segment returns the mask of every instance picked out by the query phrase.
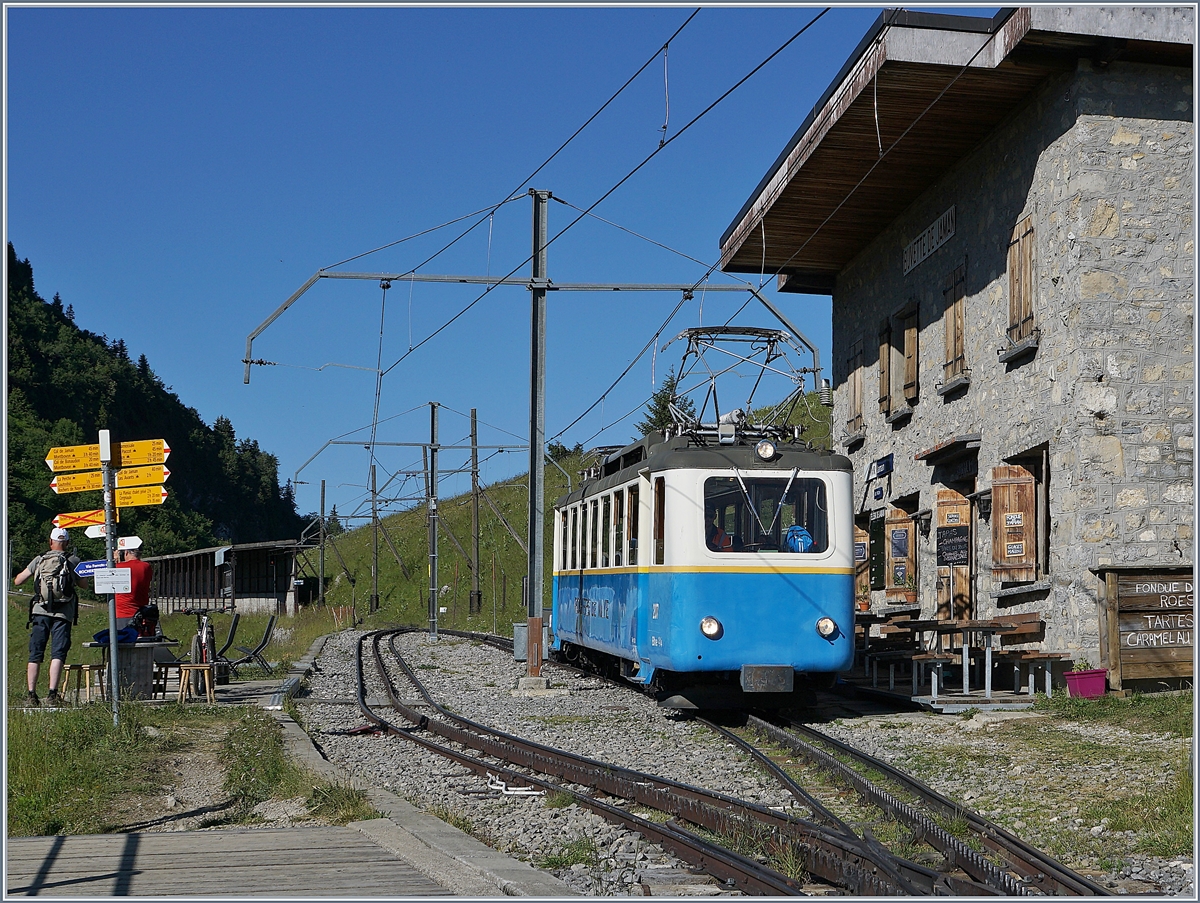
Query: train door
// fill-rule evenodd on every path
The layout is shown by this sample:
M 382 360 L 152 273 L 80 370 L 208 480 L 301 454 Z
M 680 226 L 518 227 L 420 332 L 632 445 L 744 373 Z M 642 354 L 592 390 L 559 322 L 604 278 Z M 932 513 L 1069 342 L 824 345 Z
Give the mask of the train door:
M 937 490 L 936 522 L 937 616 L 941 619 L 970 618 L 972 609 L 971 588 L 971 575 L 973 548 L 970 519 L 971 506 L 968 498 L 957 490 L 942 488 Z

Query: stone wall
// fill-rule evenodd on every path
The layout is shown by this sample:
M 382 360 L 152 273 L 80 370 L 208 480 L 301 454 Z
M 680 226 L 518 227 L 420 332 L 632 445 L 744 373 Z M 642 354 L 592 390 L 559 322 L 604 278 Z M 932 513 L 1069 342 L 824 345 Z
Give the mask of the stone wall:
M 838 276 L 834 300 L 835 438 L 848 420 L 847 355 L 856 338 L 864 344 L 863 403 L 867 440 L 851 448 L 863 511 L 918 494 L 921 509 L 933 507 L 941 474 L 912 456 L 958 434 L 981 433 L 974 489 L 988 489 L 991 467 L 1041 446 L 1048 448 L 1050 528 L 1049 588 L 1030 596 L 993 597 L 990 523 L 976 522 L 975 612 L 1039 610 L 1048 621 L 1047 649 L 1082 650 L 1097 662 L 1096 577 L 1089 569 L 1106 564 L 1187 565 L 1193 556 L 1192 480 L 1193 476 L 1194 132 L 1191 70 L 1117 63 L 1099 71 L 1083 61 L 1076 71 L 1050 78 L 1035 96 L 917 201 Z M 914 300 L 919 306 L 920 398 L 910 419 L 888 426 L 879 408 L 878 326 Z M 1028 215 L 1034 220 L 1038 347 L 1034 355 L 1001 364 L 997 350 L 1007 347 L 1008 303 L 1007 246 L 1014 226 Z M 966 390 L 939 397 L 945 346 L 942 288 L 947 273 L 966 263 L 966 355 L 972 381 Z M 955 235 L 904 276 L 901 249 L 952 205 L 957 209 Z M 936 577 L 932 532 L 918 541 L 921 597 L 931 613 Z M 891 452 L 896 463 L 880 502 L 864 484 L 868 463 Z

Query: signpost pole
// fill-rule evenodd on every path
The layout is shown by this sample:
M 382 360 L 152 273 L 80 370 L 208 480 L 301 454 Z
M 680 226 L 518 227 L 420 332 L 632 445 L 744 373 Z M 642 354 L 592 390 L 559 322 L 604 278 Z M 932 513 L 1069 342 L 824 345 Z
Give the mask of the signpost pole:
M 109 430 L 99 430 L 100 455 L 103 477 L 103 491 L 106 533 L 106 558 L 108 568 L 114 567 L 115 535 L 114 473 L 112 458 L 112 447 Z M 108 616 L 109 638 L 109 660 L 110 694 L 114 727 L 119 724 L 119 717 L 118 647 L 115 608 L 115 594 L 109 594 Z

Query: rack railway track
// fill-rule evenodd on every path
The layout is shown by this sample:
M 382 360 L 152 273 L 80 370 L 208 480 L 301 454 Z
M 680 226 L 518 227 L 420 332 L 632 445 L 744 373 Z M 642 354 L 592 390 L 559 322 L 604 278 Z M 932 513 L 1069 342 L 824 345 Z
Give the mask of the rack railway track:
M 750 833 L 766 848 L 791 861 L 802 861 L 807 874 L 858 895 L 1108 895 L 1107 891 L 1073 872 L 984 819 L 897 770 L 799 723 L 748 716 L 748 729 L 839 776 L 868 804 L 904 825 L 916 839 L 937 851 L 943 861 L 937 870 L 893 854 L 866 830 L 860 835 L 800 785 L 755 744 L 718 724 L 703 722 L 758 761 L 813 817 L 805 819 L 649 774 L 618 767 L 528 741 L 449 712 L 437 704 L 395 648 L 395 638 L 407 629 L 364 634 L 357 648 L 358 703 L 365 716 L 380 729 L 408 739 L 479 774 L 570 796 L 578 804 L 611 822 L 639 832 L 688 863 L 749 894 L 793 895 L 802 893 L 800 881 L 735 852 L 703 835 L 730 837 Z M 391 706 L 386 718 L 368 706 L 363 653 L 366 648 Z M 920 808 L 967 824 L 987 856 L 944 829 Z M 876 785 L 839 760 L 838 756 L 885 775 L 913 804 Z M 393 674 L 394 667 L 416 690 L 433 716 L 402 701 Z M 512 639 L 471 632 L 443 630 L 444 634 L 481 642 L 512 653 Z M 631 812 L 626 806 L 643 807 L 666 815 L 664 823 Z M 390 658 L 380 648 L 387 638 Z

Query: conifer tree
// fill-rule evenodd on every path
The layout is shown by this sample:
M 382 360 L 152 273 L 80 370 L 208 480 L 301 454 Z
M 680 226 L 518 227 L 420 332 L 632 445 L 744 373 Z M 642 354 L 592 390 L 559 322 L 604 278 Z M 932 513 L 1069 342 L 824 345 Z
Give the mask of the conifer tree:
M 686 397 L 676 397 L 679 380 L 671 367 L 663 381 L 660 389 L 654 393 L 647 407 L 645 420 L 635 425 L 643 437 L 654 431 L 663 431 L 672 425 L 673 421 L 669 406 L 673 402 L 678 410 L 687 415 L 694 416 L 695 412 L 693 401 Z

